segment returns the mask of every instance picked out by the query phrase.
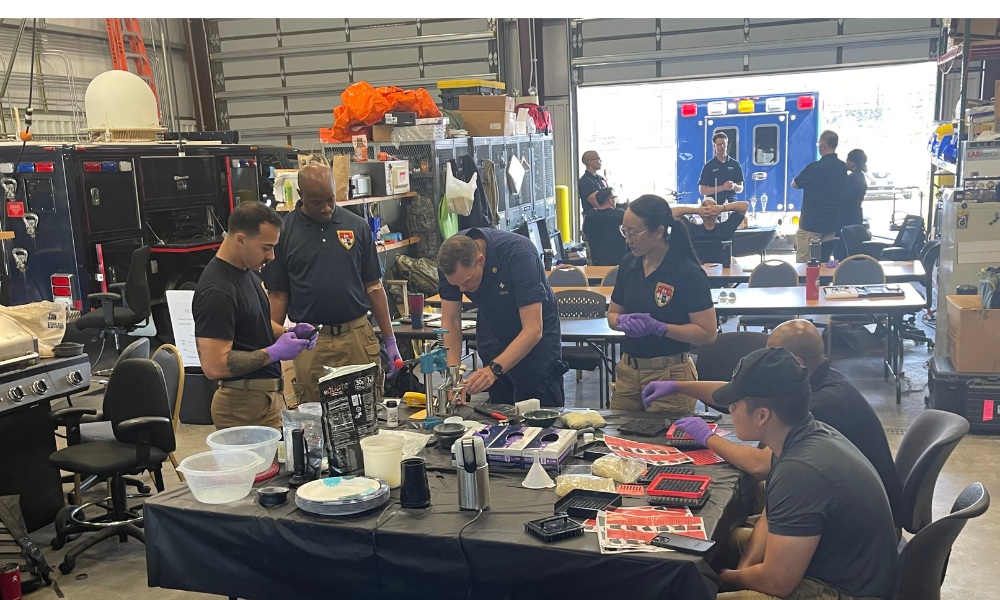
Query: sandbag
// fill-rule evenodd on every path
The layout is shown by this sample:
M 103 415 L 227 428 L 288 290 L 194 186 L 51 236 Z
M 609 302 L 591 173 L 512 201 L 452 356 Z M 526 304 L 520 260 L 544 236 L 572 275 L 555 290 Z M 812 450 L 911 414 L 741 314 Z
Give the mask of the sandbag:
M 67 320 L 67 309 L 65 305 L 49 301 L 42 301 L 16 306 L 0 306 L 0 314 L 12 318 L 31 333 L 37 337 L 39 354 L 41 358 L 54 358 L 53 347 L 61 342 L 65 333 Z

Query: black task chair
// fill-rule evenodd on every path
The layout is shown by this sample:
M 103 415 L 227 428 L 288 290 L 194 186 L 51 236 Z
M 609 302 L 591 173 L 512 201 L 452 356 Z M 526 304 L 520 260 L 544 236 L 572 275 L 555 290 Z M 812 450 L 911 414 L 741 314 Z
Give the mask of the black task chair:
M 863 244 L 871 240 L 871 234 L 864 226 L 856 225 L 848 225 L 842 228 L 840 235 L 845 245 L 847 256 L 866 254 Z
M 878 260 L 916 260 L 920 249 L 925 239 L 923 217 L 918 215 L 907 215 L 895 239 L 891 244 L 873 241 L 862 242 L 862 252 L 871 256 Z
M 702 239 L 693 239 L 692 244 L 699 261 L 703 264 L 714 263 L 722 264 L 724 268 L 730 266 L 732 262 L 733 252 L 732 240 Z
M 590 371 L 598 370 L 600 390 L 600 405 L 604 406 L 607 387 L 606 374 L 611 369 L 601 339 L 587 340 L 586 345 L 579 344 L 562 346 L 562 358 L 568 365 L 569 369 L 577 371 L 577 381 L 581 378 L 583 370 Z M 587 290 L 562 290 L 555 293 L 560 318 L 607 318 L 607 298 L 602 294 Z
M 74 407 L 53 411 L 50 415 L 56 428 L 65 427 L 65 437 L 69 445 L 99 441 L 115 440 L 112 423 L 105 416 L 103 410 L 96 411 Z M 81 477 L 78 472 L 73 475 L 63 477 L 63 483 L 74 483 L 74 490 L 68 494 L 69 504 L 78 504 L 82 501 L 80 494 L 90 489 L 100 481 L 96 476 L 92 476 L 81 482 Z M 119 355 L 114 367 L 126 360 L 138 358 L 149 359 L 149 338 L 140 338 L 129 345 Z M 126 484 L 136 487 L 140 493 L 149 493 L 149 487 L 139 480 L 126 477 Z
M 752 352 L 766 347 L 768 335 L 761 332 L 737 331 L 718 334 L 716 341 L 712 344 L 698 347 L 695 351 L 697 358 L 696 366 L 699 380 L 704 381 L 730 381 L 734 370 L 741 359 Z
M 777 228 L 764 228 L 760 230 L 738 230 L 733 234 L 732 245 L 732 256 L 737 257 L 741 257 L 759 255 L 762 262 L 766 260 L 766 250 L 776 238 L 777 234 Z
M 104 410 L 112 423 L 116 439 L 73 445 L 53 453 L 49 459 L 50 465 L 62 470 L 110 479 L 111 496 L 102 501 L 64 507 L 56 517 L 56 535 L 51 544 L 56 551 L 64 546 L 68 537 L 83 532 L 95 531 L 99 533 L 79 543 L 67 553 L 59 569 L 64 574 L 71 573 L 80 554 L 101 541 L 116 536 L 123 542 L 132 537 L 144 543 L 141 508 L 132 509 L 128 505 L 129 497 L 145 497 L 145 495 L 129 496 L 126 490 L 125 476 L 151 471 L 157 492 L 164 489 L 161 465 L 177 447 L 170 419 L 166 388 L 160 366 L 148 359 L 131 359 L 122 362 L 111 376 L 105 396 Z M 88 519 L 84 511 L 93 511 L 94 507 L 103 508 L 107 514 Z
M 754 288 L 773 287 L 797 287 L 799 282 L 797 271 L 793 265 L 781 260 L 769 260 L 755 267 L 749 278 L 748 287 Z M 747 332 L 748 326 L 761 326 L 765 332 L 787 321 L 797 317 L 793 315 L 750 315 L 748 316 L 740 316 L 737 326 L 737 330 L 742 329 Z
M 94 293 L 88 295 L 89 300 L 100 300 L 101 307 L 79 317 L 75 324 L 77 330 L 98 329 L 100 338 L 113 337 L 116 353 L 120 350 L 119 336 L 133 331 L 150 316 L 150 294 L 147 277 L 149 266 L 150 247 L 144 245 L 133 252 L 128 275 L 124 286 L 112 284 L 112 288 L 119 287 L 123 293 Z
M 903 522 L 899 524 L 910 533 L 917 533 L 932 522 L 931 508 L 936 481 L 943 466 L 954 449 L 969 431 L 971 425 L 964 417 L 945 411 L 929 409 L 923 411 L 913 422 L 904 436 L 897 451 L 894 461 L 903 489 L 899 514 Z
M 925 290 L 930 304 L 929 312 L 933 310 L 933 297 L 934 293 L 933 284 L 933 271 L 939 261 L 940 253 L 940 240 L 933 240 L 926 243 L 921 249 L 919 258 L 924 270 L 927 274 L 928 284 Z M 901 338 L 911 340 L 918 344 L 926 342 L 928 351 L 935 349 L 935 341 L 916 325 L 916 314 L 905 319 L 901 333 Z
M 989 507 L 990 497 L 983 485 L 977 482 L 970 485 L 960 494 L 953 505 L 949 515 L 927 525 L 907 543 L 900 554 L 892 600 L 941 600 L 941 586 L 945 577 L 952 546 L 968 521 L 984 514 Z

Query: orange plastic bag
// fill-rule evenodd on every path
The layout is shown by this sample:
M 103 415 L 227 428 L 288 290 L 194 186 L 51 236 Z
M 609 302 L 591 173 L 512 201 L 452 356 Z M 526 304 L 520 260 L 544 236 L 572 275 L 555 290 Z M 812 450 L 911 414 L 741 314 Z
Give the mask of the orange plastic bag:
M 419 118 L 439 117 L 441 114 L 430 95 L 425 89 L 405 90 L 395 87 L 382 87 L 375 89 L 369 83 L 362 81 L 348 87 L 341 95 L 342 105 L 334 109 L 334 124 L 332 128 L 320 130 L 323 138 L 350 143 L 352 135 L 371 132 L 368 128 L 382 120 L 386 112 L 396 111 L 415 112 Z

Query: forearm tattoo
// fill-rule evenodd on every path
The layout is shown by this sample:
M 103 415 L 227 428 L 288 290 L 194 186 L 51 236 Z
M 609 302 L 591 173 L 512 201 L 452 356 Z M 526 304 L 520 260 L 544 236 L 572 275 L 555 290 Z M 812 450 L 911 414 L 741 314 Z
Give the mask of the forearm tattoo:
M 262 349 L 253 352 L 231 350 L 228 355 L 226 364 L 231 377 L 235 377 L 248 374 L 271 363 L 270 357 L 266 350 Z

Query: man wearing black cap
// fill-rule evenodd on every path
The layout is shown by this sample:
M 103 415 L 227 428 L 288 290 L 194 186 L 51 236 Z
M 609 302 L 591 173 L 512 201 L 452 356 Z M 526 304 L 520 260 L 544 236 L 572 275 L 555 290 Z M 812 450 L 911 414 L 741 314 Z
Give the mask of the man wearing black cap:
M 719 600 L 757 600 L 792 597 L 798 600 L 845 600 L 865 598 L 890 598 L 896 569 L 896 538 L 890 506 L 878 474 L 856 447 L 836 430 L 815 420 L 808 410 L 810 395 L 809 374 L 794 355 L 784 348 L 764 348 L 742 358 L 731 380 L 710 393 L 715 404 L 729 409 L 737 436 L 742 440 L 759 440 L 773 452 L 766 492 L 765 507 L 736 569 L 720 573 L 721 588 L 734 591 L 718 595 Z M 696 440 L 705 445 L 712 433 L 700 419 L 688 419 L 679 424 Z

